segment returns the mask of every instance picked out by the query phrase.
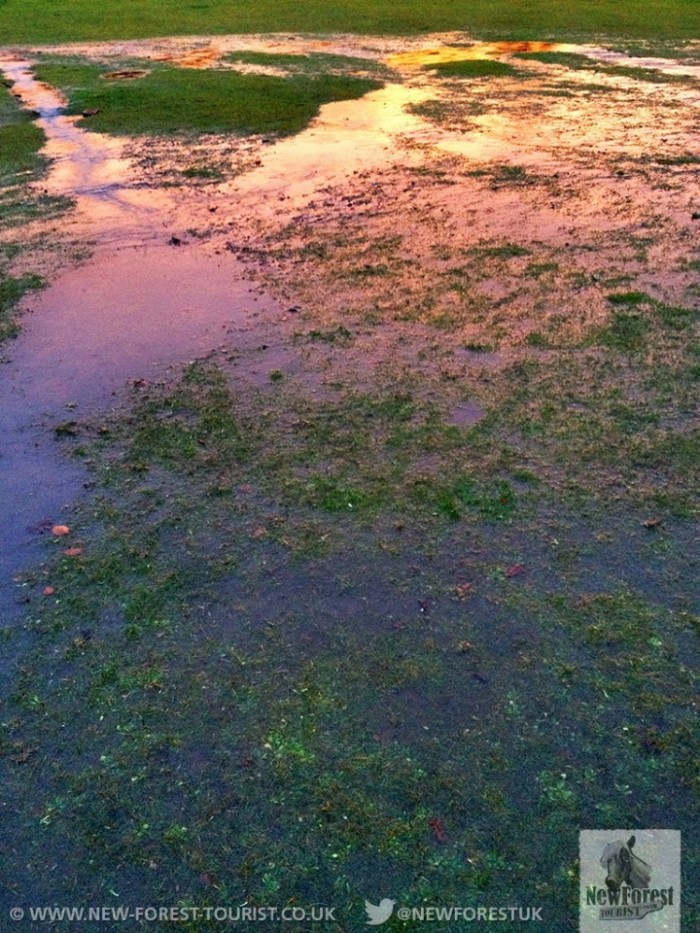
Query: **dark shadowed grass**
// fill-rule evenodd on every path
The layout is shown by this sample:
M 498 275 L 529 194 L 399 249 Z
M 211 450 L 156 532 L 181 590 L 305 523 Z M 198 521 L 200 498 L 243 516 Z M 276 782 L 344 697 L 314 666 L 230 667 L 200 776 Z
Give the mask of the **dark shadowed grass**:
M 0 341 L 16 335 L 18 331 L 18 325 L 15 319 L 14 312 L 17 304 L 28 291 L 43 287 L 44 283 L 39 276 L 32 274 L 27 274 L 19 276 L 12 276 L 4 272 L 0 262 Z
M 100 110 L 83 125 L 92 131 L 134 135 L 184 132 L 222 132 L 291 134 L 303 129 L 318 112 L 321 105 L 330 101 L 354 99 L 381 86 L 378 82 L 345 76 L 326 74 L 314 77 L 299 75 L 282 78 L 258 75 L 245 75 L 223 70 L 195 70 L 158 66 L 142 77 L 124 81 L 107 81 L 102 76 L 111 69 L 78 62 L 56 62 L 44 61 L 35 69 L 38 78 L 65 92 L 70 100 L 68 114 L 79 114 L 87 110 Z
M 186 5 L 167 0 L 137 0 L 115 7 L 90 0 L 34 0 L 30 19 L 22 0 L 3 0 L 3 41 L 8 43 L 89 40 L 148 36 L 295 31 L 318 33 L 403 34 L 458 30 L 489 37 L 518 39 L 607 36 L 622 38 L 695 38 L 700 32 L 699 16 L 695 6 L 681 0 L 659 0 L 655 2 L 621 3 L 616 0 L 574 0 L 564 5 L 556 0 L 475 0 L 465 6 L 442 0 L 407 0 L 400 4 L 378 4 L 363 0 L 344 0 L 331 4 L 315 0 L 302 4 L 286 0 L 259 0 L 254 4 L 240 0 L 206 0 Z
M 680 527 L 632 530 L 628 515 L 614 506 L 572 509 L 532 456 L 543 438 L 517 442 L 519 467 L 497 481 L 488 451 L 505 444 L 498 430 L 518 428 L 525 405 L 547 404 L 548 385 L 564 393 L 581 384 L 581 372 L 513 367 L 504 374 L 510 402 L 467 433 L 447 424 L 438 405 L 423 401 L 411 376 L 379 383 L 366 393 L 349 386 L 334 403 L 304 398 L 284 381 L 243 392 L 212 362 L 191 365 L 176 384 L 135 389 L 134 406 L 95 431 L 85 424 L 71 443 L 94 467 L 98 496 L 73 522 L 70 538 L 53 542 L 49 573 L 26 580 L 27 628 L 37 647 L 16 675 L 0 734 L 7 813 L 2 830 L 17 841 L 5 866 L 8 888 L 23 898 L 90 904 L 110 895 L 122 904 L 157 903 L 179 906 L 328 904 L 336 906 L 340 930 L 364 923 L 363 901 L 388 895 L 407 906 L 520 902 L 541 905 L 551 929 L 567 929 L 576 909 L 578 827 L 672 823 L 693 841 L 698 788 L 692 706 L 697 692 L 697 618 L 691 611 L 693 592 L 674 593 L 673 574 L 693 572 Z M 550 414 L 547 461 L 556 449 L 573 461 L 596 440 L 588 434 L 565 455 L 578 430 L 555 410 Z M 151 930 L 223 931 L 224 923 L 199 919 Z M 698 455 L 668 439 L 663 460 Z M 534 487 L 521 466 L 525 458 L 546 482 Z M 698 899 L 688 883 L 685 914 L 695 918 Z M 698 859 L 692 856 L 683 869 L 691 879 Z M 26 877 L 27 861 L 42 869 Z
M 32 122 L 32 115 L 20 108 L 8 88 L 0 86 L 0 188 L 16 185 L 34 175 L 45 167 L 45 160 L 38 154 L 45 141 L 44 133 Z

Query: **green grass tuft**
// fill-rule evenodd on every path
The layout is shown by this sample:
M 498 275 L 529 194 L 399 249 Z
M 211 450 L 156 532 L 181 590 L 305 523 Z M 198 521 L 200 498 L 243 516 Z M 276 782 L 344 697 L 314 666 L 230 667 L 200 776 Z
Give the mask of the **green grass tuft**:
M 20 113 L 13 122 L 0 125 L 0 185 L 6 185 L 11 181 L 16 180 L 16 176 L 33 173 L 43 166 L 43 158 L 37 154 L 45 140 L 44 134 L 34 123 L 30 122 L 30 116 L 25 113 Z
M 335 74 L 353 75 L 358 72 L 375 73 L 380 77 L 388 71 L 382 64 L 374 60 L 326 53 L 294 54 L 260 52 L 247 50 L 242 50 L 229 53 L 223 59 L 228 62 L 276 68 L 292 74 L 320 75 Z
M 18 327 L 13 313 L 17 304 L 26 292 L 42 288 L 45 284 L 42 278 L 33 274 L 26 274 L 19 277 L 6 276 L 0 271 L 0 341 L 17 335 Z
M 424 70 L 436 71 L 440 75 L 446 77 L 480 78 L 485 77 L 524 76 L 523 72 L 519 71 L 509 64 L 504 62 L 487 59 L 480 59 L 472 60 L 468 59 L 460 61 L 445 62 L 425 65 Z
M 635 291 L 612 293 L 607 295 L 607 299 L 611 304 L 619 306 L 635 306 L 645 302 L 649 302 L 650 298 L 646 293 Z
M 646 338 L 651 326 L 649 319 L 639 314 L 629 313 L 620 311 L 613 314 L 610 324 L 606 327 L 599 329 L 597 333 L 596 342 L 601 345 L 614 349 L 629 352 L 640 350 L 645 346 Z
M 45 160 L 38 154 L 45 141 L 44 132 L 32 122 L 32 115 L 20 107 L 8 88 L 0 86 L 0 188 L 17 182 L 17 176 L 33 175 L 45 167 Z
M 517 504 L 514 491 L 506 481 L 480 482 L 468 476 L 461 476 L 449 485 L 437 491 L 437 507 L 441 513 L 453 520 L 458 520 L 470 512 L 487 521 L 498 521 L 508 518 L 513 514 Z

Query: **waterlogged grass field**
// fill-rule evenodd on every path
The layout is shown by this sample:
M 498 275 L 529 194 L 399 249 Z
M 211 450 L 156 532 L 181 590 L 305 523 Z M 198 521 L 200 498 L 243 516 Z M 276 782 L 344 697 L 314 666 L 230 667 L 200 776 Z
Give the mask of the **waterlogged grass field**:
M 698 819 L 700 736 L 697 719 L 700 570 L 697 552 L 700 354 L 697 285 L 689 281 L 683 302 L 662 297 L 649 281 L 656 228 L 625 241 L 629 269 L 574 269 L 574 252 L 498 236 L 460 251 L 437 227 L 432 251 L 442 265 L 422 293 L 403 303 L 409 244 L 333 218 L 343 229 L 292 226 L 258 245 L 276 271 L 325 283 L 325 290 L 249 346 L 230 345 L 175 369 L 159 383 L 136 380 L 108 412 L 67 412 L 53 427 L 57 446 L 86 467 L 88 493 L 65 526 L 46 530 L 46 562 L 16 581 L 27 614 L 21 631 L 2 629 L 9 650 L 24 644 L 22 659 L 7 676 L 0 713 L 4 857 L 0 909 L 33 904 L 195 907 L 334 906 L 336 923 L 285 923 L 291 933 L 320 929 L 346 933 L 365 927 L 364 900 L 410 907 L 540 906 L 547 933 L 578 929 L 578 830 L 672 828 L 683 832 L 683 932 L 700 928 Z M 616 43 L 649 39 L 697 38 L 697 14 L 684 3 L 473 3 L 467 11 L 439 3 L 374 6 L 208 3 L 187 7 L 143 2 L 95 11 L 94 3 L 34 3 L 31 22 L 15 0 L 0 4 L 5 41 L 46 41 L 222 31 L 300 29 L 405 32 L 458 28 L 500 38 L 613 35 Z M 102 133 L 297 132 L 326 100 L 355 98 L 377 84 L 348 74 L 342 57 L 275 56 L 287 79 L 152 66 L 142 79 L 107 84 L 103 66 L 47 54 L 38 73 L 68 95 L 72 113 L 100 109 L 85 125 Z M 2 222 L 18 236 L 1 244 L 1 272 L 26 249 L 25 223 L 68 207 L 25 185 L 42 177 L 41 134 L 4 94 L 0 112 Z M 507 300 L 471 300 L 475 282 L 512 279 L 516 266 L 527 288 L 602 289 L 605 318 L 578 330 L 562 312 L 513 341 Z M 584 56 L 539 53 L 516 64 L 462 62 L 441 66 L 442 83 L 527 78 L 528 61 L 587 71 Z M 469 169 L 487 193 L 540 189 L 553 199 L 561 182 L 520 165 L 493 164 Z M 231 922 L 200 919 L 119 924 L 124 930 L 224 932 Z M 624 172 L 692 171 L 698 154 L 665 152 Z M 457 119 L 466 104 L 453 94 L 415 107 L 437 125 Z M 2 313 L 41 279 L 15 270 L 0 286 Z M 409 176 L 444 188 L 456 170 L 445 162 Z M 648 70 L 596 65 L 601 76 L 647 82 Z M 466 315 L 479 314 L 480 338 L 459 342 Z M 686 239 L 680 271 L 697 271 L 697 253 Z M 390 306 L 366 297 L 377 281 L 387 283 Z M 393 916 L 382 928 L 402 932 L 425 926 Z M 332 294 L 348 287 L 357 300 L 332 311 Z M 230 59 L 266 65 L 264 54 L 240 52 Z M 665 75 L 655 83 L 687 86 L 694 78 Z M 74 933 L 75 922 L 56 919 L 51 931 Z M 254 928 L 271 933 L 282 925 L 265 920 Z

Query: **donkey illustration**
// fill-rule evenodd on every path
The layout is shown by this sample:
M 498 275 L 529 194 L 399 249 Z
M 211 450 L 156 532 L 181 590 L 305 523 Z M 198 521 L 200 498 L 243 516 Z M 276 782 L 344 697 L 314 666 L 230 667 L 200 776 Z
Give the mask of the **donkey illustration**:
M 601 858 L 601 865 L 607 870 L 606 885 L 610 891 L 618 891 L 623 883 L 633 888 L 648 888 L 651 875 L 651 867 L 632 851 L 636 841 L 635 836 L 631 836 L 627 843 L 617 840 L 606 845 Z

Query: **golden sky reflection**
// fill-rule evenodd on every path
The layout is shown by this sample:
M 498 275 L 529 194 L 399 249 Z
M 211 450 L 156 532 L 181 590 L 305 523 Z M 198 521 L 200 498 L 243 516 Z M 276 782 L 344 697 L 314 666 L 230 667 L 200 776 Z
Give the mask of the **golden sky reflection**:
M 427 66 L 469 60 L 483 60 L 518 53 L 552 51 L 560 47 L 556 43 L 537 41 L 503 41 L 492 43 L 478 43 L 465 47 L 444 46 L 400 52 L 389 55 L 386 60 L 388 65 L 395 68 L 421 68 Z
M 254 203 L 256 210 L 270 216 L 296 209 L 321 186 L 337 184 L 353 173 L 382 164 L 390 159 L 398 137 L 419 139 L 433 133 L 423 120 L 407 111 L 407 106 L 426 99 L 428 91 L 395 84 L 390 84 L 357 100 L 335 102 L 323 106 L 319 115 L 305 132 L 280 141 L 266 152 L 262 165 L 233 183 L 237 198 L 243 198 L 246 204 Z

